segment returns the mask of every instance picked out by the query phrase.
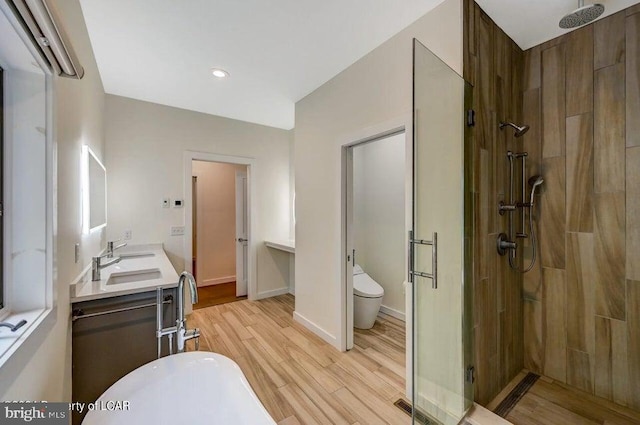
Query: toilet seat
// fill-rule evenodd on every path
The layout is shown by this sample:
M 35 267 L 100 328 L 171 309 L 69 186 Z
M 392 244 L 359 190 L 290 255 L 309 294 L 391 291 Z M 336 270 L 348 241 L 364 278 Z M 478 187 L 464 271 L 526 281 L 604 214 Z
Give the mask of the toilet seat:
M 359 296 L 365 298 L 381 298 L 384 294 L 384 289 L 374 280 L 366 273 L 361 273 L 353 276 L 353 283 L 354 295 Z

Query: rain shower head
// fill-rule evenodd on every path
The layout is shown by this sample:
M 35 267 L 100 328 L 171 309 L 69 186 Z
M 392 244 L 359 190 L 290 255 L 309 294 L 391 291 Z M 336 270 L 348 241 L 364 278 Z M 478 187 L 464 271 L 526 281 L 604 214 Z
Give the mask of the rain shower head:
M 526 125 L 519 126 L 511 122 L 501 122 L 499 126 L 501 130 L 505 127 L 509 126 L 515 129 L 516 131 L 514 135 L 517 139 L 523 135 L 528 131 L 530 127 Z
M 563 17 L 559 23 L 560 28 L 567 29 L 575 28 L 589 23 L 598 18 L 603 13 L 605 9 L 604 5 L 597 3 L 585 6 L 584 5 L 584 0 L 579 0 L 577 9 Z

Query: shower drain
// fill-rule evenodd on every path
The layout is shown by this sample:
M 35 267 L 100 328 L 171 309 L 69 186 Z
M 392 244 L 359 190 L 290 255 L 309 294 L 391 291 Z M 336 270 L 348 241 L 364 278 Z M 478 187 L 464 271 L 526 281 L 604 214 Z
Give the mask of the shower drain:
M 393 404 L 397 407 L 406 413 L 407 415 L 412 416 L 413 409 L 410 403 L 409 403 L 403 399 L 399 399 Z M 416 422 L 420 424 L 427 425 L 437 425 L 438 423 L 429 419 L 426 415 L 416 410 L 415 418 Z
M 509 413 L 535 383 L 540 376 L 531 372 L 526 375 L 500 403 L 493 412 L 505 419 Z

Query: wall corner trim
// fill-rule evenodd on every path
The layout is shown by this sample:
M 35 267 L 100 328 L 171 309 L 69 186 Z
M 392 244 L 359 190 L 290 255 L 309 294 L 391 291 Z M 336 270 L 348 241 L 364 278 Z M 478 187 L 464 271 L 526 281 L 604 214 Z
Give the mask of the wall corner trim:
M 210 279 L 203 280 L 198 286 L 199 287 L 211 286 L 221 284 L 227 283 L 234 282 L 236 281 L 236 277 L 237 276 L 234 275 L 230 276 L 226 276 Z
M 294 311 L 293 316 L 294 320 L 302 325 L 311 331 L 315 334 L 341 352 L 340 344 L 337 338 L 326 331 L 311 321 L 300 314 L 296 311 Z
M 395 309 L 382 305 L 380 308 L 380 312 L 387 315 L 395 318 L 404 322 L 406 321 L 406 317 L 405 313 Z
M 274 297 L 286 294 L 290 293 L 289 292 L 289 288 L 288 286 L 286 287 L 280 288 L 257 293 L 255 299 L 256 300 L 257 300 Z

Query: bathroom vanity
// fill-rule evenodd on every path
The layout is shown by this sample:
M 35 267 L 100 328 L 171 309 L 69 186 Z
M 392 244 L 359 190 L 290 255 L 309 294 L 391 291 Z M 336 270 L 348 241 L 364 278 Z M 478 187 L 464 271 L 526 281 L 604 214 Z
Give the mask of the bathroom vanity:
M 284 252 L 289 254 L 289 262 L 288 285 L 290 294 L 295 295 L 295 239 L 272 239 L 264 241 L 265 245 L 270 248 L 275 250 Z
M 101 280 L 92 282 L 90 269 L 81 281 L 71 286 L 72 318 L 72 401 L 85 403 L 94 402 L 106 389 L 128 373 L 158 357 L 156 331 L 157 287 L 163 288 L 163 327 L 175 326 L 177 316 L 176 289 L 179 278 L 160 245 L 131 246 L 114 253 L 114 257 L 121 257 L 120 262 L 101 270 Z M 72 424 L 80 424 L 86 412 L 72 412 Z M 168 338 L 163 338 L 162 356 L 169 354 Z

